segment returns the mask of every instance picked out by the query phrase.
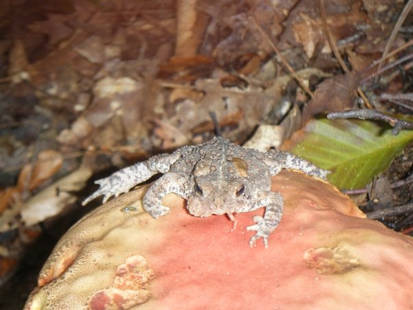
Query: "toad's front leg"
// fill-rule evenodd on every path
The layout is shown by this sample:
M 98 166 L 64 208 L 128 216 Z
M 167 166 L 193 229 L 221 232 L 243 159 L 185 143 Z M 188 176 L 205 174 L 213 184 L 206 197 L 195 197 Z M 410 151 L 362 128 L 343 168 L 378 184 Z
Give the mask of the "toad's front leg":
M 255 224 L 247 227 L 247 230 L 253 230 L 257 233 L 251 238 L 249 243 L 250 247 L 254 247 L 258 238 L 263 238 L 264 244 L 267 249 L 268 245 L 268 240 L 269 236 L 275 229 L 278 225 L 280 223 L 283 211 L 283 201 L 282 197 L 279 193 L 275 192 L 264 192 L 262 197 L 256 204 L 256 209 L 262 206 L 266 206 L 264 217 L 260 216 L 255 216 L 254 219 Z
M 86 205 L 90 201 L 102 195 L 104 196 L 103 200 L 104 204 L 110 197 L 114 196 L 116 197 L 123 193 L 128 192 L 133 187 L 149 179 L 154 175 L 160 173 L 166 173 L 169 169 L 171 165 L 179 159 L 183 152 L 187 151 L 190 148 L 181 148 L 170 154 L 164 154 L 156 155 L 143 162 L 139 162 L 131 166 L 122 169 L 105 178 L 96 181 L 94 182 L 100 186 L 98 190 L 88 197 L 82 202 L 82 205 Z
M 170 193 L 174 193 L 188 200 L 193 188 L 191 185 L 191 178 L 185 175 L 178 173 L 171 173 L 167 173 L 154 182 L 149 188 L 144 196 L 143 201 L 143 207 L 152 217 L 157 218 L 161 216 L 165 215 L 169 212 L 169 208 L 161 204 L 165 195 Z

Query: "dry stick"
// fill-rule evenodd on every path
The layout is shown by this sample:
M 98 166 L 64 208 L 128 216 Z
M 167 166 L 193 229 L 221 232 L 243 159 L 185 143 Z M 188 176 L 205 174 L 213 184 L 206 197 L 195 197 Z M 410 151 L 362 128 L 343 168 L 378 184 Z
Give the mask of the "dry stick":
M 413 111 L 413 106 L 409 106 L 409 105 L 404 103 L 397 100 L 391 99 L 386 99 L 380 98 L 380 100 L 386 100 L 386 101 L 402 107 L 408 110 Z
M 373 62 L 370 66 L 370 67 L 381 64 L 383 61 L 393 56 L 403 50 L 406 49 L 412 45 L 413 45 L 413 39 L 410 40 L 398 48 L 395 49 L 391 52 L 387 54 L 385 58 L 382 58 Z
M 375 66 L 381 64 L 383 60 L 387 60 L 387 58 L 389 58 L 413 45 L 413 39 L 407 42 L 398 48 L 387 54 L 386 57 L 375 61 L 367 67 L 364 71 L 365 72 L 369 71 L 371 69 Z M 373 78 L 385 71 L 385 70 L 381 69 L 381 72 L 374 72 L 360 81 L 360 85 L 364 83 L 368 80 Z M 412 57 L 409 55 L 402 58 L 403 59 L 398 59 L 395 63 L 391 63 L 386 67 L 391 68 L 402 62 L 409 60 Z M 410 68 L 412 63 L 411 62 L 407 64 L 403 68 L 406 72 Z
M 384 93 L 379 97 L 385 100 L 402 100 L 413 101 L 413 93 L 404 93 L 396 94 Z
M 321 14 L 322 28 L 327 38 L 329 45 L 343 70 L 347 73 L 351 72 L 350 71 L 349 69 L 342 58 L 335 43 L 335 41 L 327 23 L 327 15 L 326 13 L 324 0 L 319 0 L 319 5 Z
M 407 204 L 395 207 L 378 210 L 366 213 L 367 217 L 371 219 L 381 219 L 387 217 L 393 216 L 413 211 L 413 203 L 409 203 Z
M 376 120 L 383 121 L 387 123 L 393 127 L 392 131 L 393 135 L 397 135 L 401 129 L 413 129 L 413 123 L 408 122 L 403 120 L 400 120 L 396 118 L 382 113 L 375 110 L 363 109 L 358 110 L 353 110 L 341 112 L 328 113 L 327 118 L 330 119 L 341 119 L 356 118 L 364 120 Z
M 413 105 L 410 105 L 401 101 L 401 100 L 413 102 L 413 93 L 397 94 L 384 93 L 380 95 L 379 100 L 382 101 L 386 101 L 400 106 L 411 111 L 413 111 Z
M 407 64 L 403 65 L 403 69 L 406 71 L 411 70 L 409 69 L 413 68 L 413 62 L 408 62 Z
M 413 58 L 413 54 L 409 54 L 405 56 L 401 58 L 400 58 L 396 61 L 395 61 L 384 67 L 375 73 L 371 74 L 371 75 L 366 77 L 361 80 L 361 83 L 365 83 L 368 80 L 379 74 L 381 74 L 390 69 L 396 66 Z
M 410 61 L 397 68 L 391 73 L 386 76 L 384 80 L 387 85 L 391 83 L 390 82 L 397 78 L 400 74 L 401 69 L 402 70 L 406 72 L 410 70 L 413 66 L 413 61 Z
M 413 54 L 409 54 L 401 58 L 394 62 L 393 62 L 386 66 L 382 68 L 380 72 L 377 72 L 380 74 L 402 63 L 413 58 Z
M 393 29 L 389 39 L 386 44 L 385 48 L 383 52 L 381 60 L 377 69 L 377 73 L 378 72 L 380 71 L 386 57 L 394 41 L 396 36 L 402 25 L 413 5 L 413 0 L 409 0 L 409 1 L 405 6 L 402 12 L 399 17 L 397 22 Z
M 405 179 L 401 180 L 400 180 L 392 184 L 391 183 L 391 188 L 393 189 L 399 187 L 409 184 L 413 182 L 413 175 L 410 176 Z
M 329 45 L 343 70 L 347 73 L 351 72 L 343 60 L 335 42 L 335 41 L 329 27 L 328 28 L 327 19 L 327 15 L 326 13 L 324 0 L 319 0 L 319 5 L 321 14 L 322 26 L 324 33 L 326 34 Z M 362 88 L 358 87 L 357 92 L 364 102 L 368 108 L 372 107 L 364 93 L 361 89 Z
M 270 45 L 283 65 L 285 66 L 290 73 L 299 84 L 310 97 L 313 98 L 313 94 L 306 84 L 302 81 L 295 71 L 284 57 L 279 50 L 271 40 L 269 36 L 268 35 L 257 22 L 255 18 L 253 17 L 252 19 L 260 33 L 263 37 Z
M 366 194 L 368 191 L 368 189 L 364 188 L 360 189 L 346 190 L 342 190 L 343 193 L 347 195 L 355 195 Z

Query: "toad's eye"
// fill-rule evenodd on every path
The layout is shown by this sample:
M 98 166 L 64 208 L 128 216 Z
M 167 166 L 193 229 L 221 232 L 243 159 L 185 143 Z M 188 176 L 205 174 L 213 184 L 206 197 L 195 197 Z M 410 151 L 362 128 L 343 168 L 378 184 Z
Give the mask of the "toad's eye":
M 236 191 L 236 196 L 238 197 L 243 194 L 245 190 L 245 186 L 244 185 L 240 185 L 242 186 Z
M 196 183 L 195 182 L 194 188 L 195 192 L 201 195 L 203 195 L 203 192 L 199 185 Z

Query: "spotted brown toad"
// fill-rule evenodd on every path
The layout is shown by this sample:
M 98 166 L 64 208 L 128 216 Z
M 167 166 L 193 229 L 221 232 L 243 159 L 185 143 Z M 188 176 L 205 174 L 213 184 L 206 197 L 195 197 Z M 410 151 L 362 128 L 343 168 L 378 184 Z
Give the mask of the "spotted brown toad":
M 155 155 L 147 160 L 122 169 L 108 177 L 95 181 L 101 187 L 82 203 L 86 204 L 102 194 L 104 203 L 112 196 L 117 196 L 128 191 L 134 186 L 147 180 L 154 175 L 159 173 L 164 174 L 150 186 L 143 199 L 143 207 L 152 217 L 157 218 L 166 215 L 170 209 L 162 204 L 163 197 L 169 193 L 174 193 L 186 199 L 188 212 L 194 216 L 203 217 L 226 214 L 230 219 L 234 221 L 233 213 L 248 212 L 265 206 L 265 212 L 263 217 L 259 216 L 254 217 L 255 224 L 246 228 L 252 230 L 257 232 L 250 240 L 250 247 L 254 246 L 257 239 L 263 238 L 265 247 L 268 247 L 268 239 L 281 220 L 283 209 L 283 199 L 279 193 L 271 191 L 271 176 L 278 174 L 283 169 L 290 169 L 302 171 L 308 175 L 325 179 L 328 172 L 319 168 L 307 161 L 285 152 L 273 150 L 264 153 L 253 149 L 248 149 L 237 145 L 222 137 L 216 137 L 203 144 L 191 146 L 184 146 L 169 154 Z

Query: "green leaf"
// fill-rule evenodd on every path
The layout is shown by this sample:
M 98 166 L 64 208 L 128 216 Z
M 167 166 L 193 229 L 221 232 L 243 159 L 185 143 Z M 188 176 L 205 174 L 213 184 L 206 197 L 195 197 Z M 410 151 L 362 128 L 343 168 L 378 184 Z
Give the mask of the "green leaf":
M 395 137 L 391 132 L 391 128 L 384 124 L 367 121 L 353 120 L 338 120 L 332 121 L 324 119 L 322 120 L 314 120 L 308 123 L 304 130 L 304 136 L 296 146 L 290 151 L 299 156 L 312 162 L 320 167 L 331 171 L 328 180 L 341 189 L 351 189 L 362 188 L 371 181 L 373 177 L 385 170 L 390 164 L 394 157 L 398 155 L 408 143 L 413 141 L 413 130 L 403 130 Z

